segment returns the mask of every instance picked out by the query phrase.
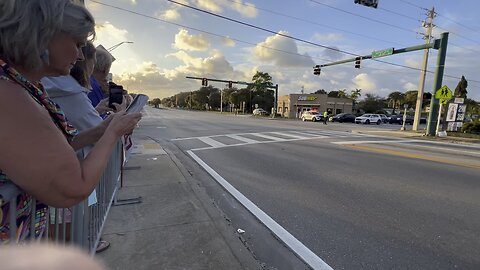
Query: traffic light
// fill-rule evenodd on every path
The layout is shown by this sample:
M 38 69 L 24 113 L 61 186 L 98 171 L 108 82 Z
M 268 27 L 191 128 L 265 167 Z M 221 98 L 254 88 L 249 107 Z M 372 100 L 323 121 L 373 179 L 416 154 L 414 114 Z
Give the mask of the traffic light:
M 378 6 L 378 0 L 354 0 L 354 3 L 357 4 L 363 5 L 368 7 L 372 7 L 376 9 Z
M 228 83 L 228 87 L 231 88 L 232 88 L 233 83 L 230 81 Z
M 319 76 L 321 72 L 321 69 L 319 65 L 316 65 L 314 68 L 314 75 L 315 75 Z
M 355 68 L 356 68 L 360 69 L 361 61 L 362 58 L 360 57 L 356 57 L 355 60 Z
M 202 86 L 208 86 L 208 82 L 207 78 L 203 78 L 202 81 Z
M 426 93 L 423 93 L 423 100 L 431 100 L 432 96 L 432 94 L 428 92 L 424 92 Z

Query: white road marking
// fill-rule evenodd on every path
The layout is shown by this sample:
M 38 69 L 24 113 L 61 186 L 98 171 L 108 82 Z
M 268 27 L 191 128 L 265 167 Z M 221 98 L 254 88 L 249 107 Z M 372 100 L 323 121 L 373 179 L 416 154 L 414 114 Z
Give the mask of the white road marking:
M 256 134 L 251 134 L 258 137 L 260 137 L 274 141 L 285 141 L 289 139 L 285 139 L 277 137 L 267 135 L 260 133 L 254 133 Z
M 244 137 L 237 135 L 224 135 L 231 138 L 237 140 L 247 143 L 251 144 L 258 143 L 259 141 Z
M 282 136 L 290 137 L 298 139 L 308 139 L 312 137 L 307 137 L 291 134 L 283 132 L 270 132 L 268 133 L 275 134 Z
M 398 140 L 376 141 L 346 141 L 332 142 L 330 143 L 342 145 L 355 144 L 378 144 L 399 143 L 419 143 L 419 142 L 423 143 L 440 144 L 444 146 L 450 146 L 453 144 L 447 144 L 440 142 L 436 142 L 417 140 L 404 140 L 398 139 Z M 466 154 L 475 155 L 480 155 L 479 151 L 472 152 L 474 151 L 467 151 L 458 149 L 448 148 L 441 148 L 432 146 L 420 145 L 413 145 L 413 146 L 417 147 L 433 149 L 438 150 L 442 149 L 441 150 Z M 477 147 L 472 147 L 475 148 Z
M 330 143 L 342 145 L 355 144 L 379 144 L 398 143 L 416 143 L 420 142 L 431 143 L 437 143 L 435 142 L 424 141 L 416 140 L 390 140 L 386 141 L 346 141 L 332 142 Z M 420 145 L 414 145 L 412 146 L 418 147 L 439 150 L 439 149 L 452 152 L 475 155 L 480 155 L 480 152 L 476 151 L 475 152 L 456 149 L 450 148 L 441 148 L 432 146 Z M 442 144 L 442 145 L 447 146 L 449 146 L 443 143 Z
M 330 143 L 342 145 L 351 144 L 373 144 L 378 143 L 376 144 L 389 143 L 402 143 L 415 142 L 418 140 L 393 140 L 383 141 L 372 140 L 368 141 L 344 141 L 332 142 Z
M 214 138 L 212 137 L 227 136 L 237 136 L 250 135 L 257 136 L 258 134 L 271 133 L 275 133 L 282 134 L 286 135 L 290 133 L 296 133 L 311 136 L 309 137 L 304 137 L 304 139 L 308 139 L 323 138 L 330 136 L 341 137 L 366 137 L 369 135 L 359 134 L 354 134 L 346 132 L 339 132 L 335 133 L 331 132 L 311 131 L 301 131 L 303 132 L 295 131 L 285 131 L 289 133 L 272 132 L 252 133 L 245 133 L 227 134 L 223 134 L 207 136 L 202 137 L 209 137 Z M 171 141 L 177 141 L 197 139 L 200 137 L 187 137 L 181 138 L 171 139 Z M 270 136 L 266 139 L 275 140 L 289 140 Z M 257 137 L 262 137 L 267 138 L 261 135 Z M 375 135 L 371 137 L 376 137 Z M 269 135 L 264 135 L 267 136 Z
M 250 212 L 259 220 L 306 263 L 314 270 L 334 270 L 330 266 L 298 240 L 262 210 L 240 192 L 195 154 L 191 149 L 186 152 L 201 166 L 226 190 Z
M 207 144 L 215 148 L 217 148 L 225 146 L 226 145 L 222 143 L 215 140 L 210 137 L 198 137 L 196 138 Z

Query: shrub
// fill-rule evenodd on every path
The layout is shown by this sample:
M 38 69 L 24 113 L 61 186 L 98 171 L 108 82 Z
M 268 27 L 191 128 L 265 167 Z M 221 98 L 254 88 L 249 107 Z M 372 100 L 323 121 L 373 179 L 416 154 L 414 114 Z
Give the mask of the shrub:
M 464 123 L 462 128 L 462 132 L 467 133 L 469 133 L 480 134 L 480 121 L 473 121 L 475 122 L 470 122 Z

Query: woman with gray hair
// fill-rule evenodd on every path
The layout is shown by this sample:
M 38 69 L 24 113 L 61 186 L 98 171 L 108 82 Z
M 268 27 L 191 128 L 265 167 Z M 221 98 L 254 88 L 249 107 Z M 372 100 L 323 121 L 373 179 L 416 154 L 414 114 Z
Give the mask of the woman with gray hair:
M 105 97 L 108 97 L 108 92 L 109 88 L 108 84 L 107 79 L 113 60 L 112 55 L 106 50 L 100 46 L 96 51 L 96 61 L 94 67 L 93 72 L 90 78 L 90 83 L 92 87 L 92 91 L 87 95 L 91 101 L 93 106 L 96 107 L 100 104 Z
M 0 91 L 2 95 L 0 102 L 0 148 L 2 152 L 0 156 L 0 192 L 13 183 L 23 191 L 17 198 L 18 205 L 17 213 L 9 213 L 9 201 L 0 200 L 0 244 L 9 241 L 11 233 L 16 233 L 14 239 L 18 242 L 23 240 L 31 234 L 42 235 L 44 225 L 38 222 L 35 232 L 30 232 L 29 225 L 34 217 L 31 210 L 34 198 L 41 202 L 54 207 L 70 207 L 86 198 L 96 186 L 106 166 L 110 155 L 116 142 L 122 135 L 131 133 L 140 119 L 142 114 L 128 114 L 123 111 L 115 114 L 98 141 L 81 164 L 76 156 L 75 150 L 91 144 L 95 141 L 90 130 L 79 134 L 75 128 L 68 124 L 61 109 L 49 99 L 39 81 L 44 76 L 67 75 L 77 60 L 84 60 L 81 50 L 88 38 L 94 36 L 94 19 L 85 7 L 73 3 L 69 0 L 1 0 L 0 5 Z M 9 215 L 16 215 L 17 232 L 10 232 Z M 38 209 L 36 216 L 45 216 L 46 207 Z

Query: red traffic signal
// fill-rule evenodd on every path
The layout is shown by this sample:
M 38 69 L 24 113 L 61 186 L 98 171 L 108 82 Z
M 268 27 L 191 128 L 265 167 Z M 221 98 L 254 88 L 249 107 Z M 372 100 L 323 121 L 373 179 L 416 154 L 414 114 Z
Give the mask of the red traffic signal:
M 202 81 L 202 86 L 208 86 L 208 82 L 207 78 L 203 78 Z
M 314 75 L 318 75 L 317 76 L 321 74 L 321 69 L 319 65 L 316 65 L 314 68 L 314 73 L 313 71 Z
M 232 88 L 233 83 L 230 81 L 228 83 L 228 87 L 231 88 Z

